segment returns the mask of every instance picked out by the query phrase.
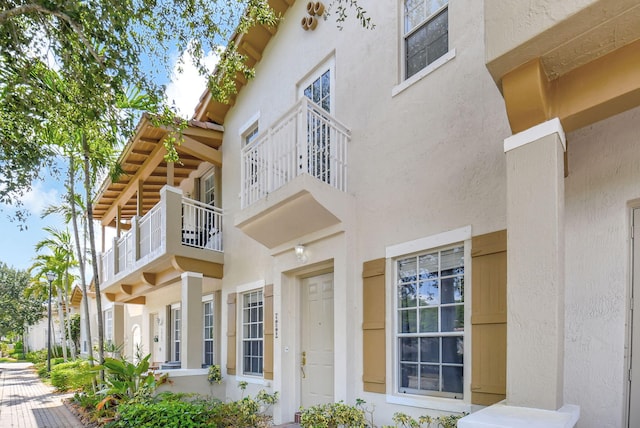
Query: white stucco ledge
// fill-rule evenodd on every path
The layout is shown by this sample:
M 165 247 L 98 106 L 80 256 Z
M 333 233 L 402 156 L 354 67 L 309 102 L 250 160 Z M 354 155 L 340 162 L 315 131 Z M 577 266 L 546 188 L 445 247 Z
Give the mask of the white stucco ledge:
M 545 410 L 532 408 L 509 406 L 501 402 L 469 415 L 463 418 L 458 421 L 458 428 L 568 428 L 573 428 L 577 424 L 580 414 L 580 408 L 576 405 L 566 405 L 556 411 Z
M 507 138 L 504 141 L 504 151 L 505 153 L 509 151 L 538 140 L 549 135 L 556 134 L 559 136 L 564 151 L 566 151 L 566 136 L 559 118 L 553 118 Z
M 206 375 L 208 374 L 208 369 L 166 369 L 164 370 L 155 370 L 154 372 L 157 374 L 168 374 L 169 378 L 174 377 L 193 376 Z

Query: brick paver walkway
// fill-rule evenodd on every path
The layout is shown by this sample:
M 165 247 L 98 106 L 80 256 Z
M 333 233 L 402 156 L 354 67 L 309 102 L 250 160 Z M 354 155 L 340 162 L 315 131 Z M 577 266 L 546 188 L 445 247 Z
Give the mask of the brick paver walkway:
M 0 363 L 0 427 L 5 428 L 74 428 L 83 426 L 77 419 L 62 403 L 62 399 L 67 396 L 53 393 L 54 388 L 47 386 L 41 382 L 32 368 L 32 363 Z

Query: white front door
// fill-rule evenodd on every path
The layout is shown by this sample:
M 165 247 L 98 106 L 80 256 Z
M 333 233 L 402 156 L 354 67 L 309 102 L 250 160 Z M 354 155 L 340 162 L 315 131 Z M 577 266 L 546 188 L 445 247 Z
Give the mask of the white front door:
M 301 368 L 301 405 L 306 408 L 314 405 L 334 402 L 334 343 L 333 302 L 333 273 L 303 279 L 302 284 L 302 313 Z
M 630 381 L 629 412 L 629 428 L 640 427 L 640 310 L 634 311 L 632 307 L 631 340 L 631 361 L 630 366 L 631 372 L 629 377 Z M 632 294 L 632 302 L 636 308 L 640 307 L 640 208 L 633 211 L 634 236 L 633 243 L 633 271 Z

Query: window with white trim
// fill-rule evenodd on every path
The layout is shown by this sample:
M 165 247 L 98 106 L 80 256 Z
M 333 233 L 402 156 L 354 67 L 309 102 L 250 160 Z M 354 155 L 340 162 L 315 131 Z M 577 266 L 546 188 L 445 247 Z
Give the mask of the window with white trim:
M 180 361 L 181 351 L 180 345 L 181 339 L 181 307 L 174 305 L 171 308 L 171 361 Z
M 448 0 L 404 0 L 403 27 L 404 79 L 409 78 L 448 52 L 449 48 L 448 41 Z
M 242 346 L 243 374 L 248 375 L 259 376 L 263 375 L 263 290 L 256 290 L 242 294 Z
M 203 359 L 204 365 L 209 366 L 215 364 L 214 337 L 214 300 L 203 301 L 203 338 L 204 342 L 203 351 L 204 352 Z
M 108 310 L 104 311 L 104 326 L 105 344 L 114 344 L 114 338 L 113 315 L 113 308 Z
M 215 186 L 216 179 L 215 168 L 212 168 L 211 170 L 200 178 L 200 199 L 203 203 L 214 206 L 218 206 L 216 199 L 216 184 Z
M 399 393 L 442 396 L 463 399 L 464 347 L 464 244 L 456 244 L 445 248 L 427 251 L 408 257 L 402 256 L 395 260 L 396 322 L 397 389 Z
M 256 138 L 258 136 L 259 130 L 258 122 L 256 121 L 254 124 L 250 125 L 250 126 L 243 134 L 243 146 L 249 146 Z

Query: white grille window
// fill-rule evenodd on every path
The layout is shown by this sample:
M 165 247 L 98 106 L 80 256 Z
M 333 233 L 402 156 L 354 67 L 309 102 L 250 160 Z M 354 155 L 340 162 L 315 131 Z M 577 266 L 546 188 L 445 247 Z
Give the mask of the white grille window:
M 114 344 L 114 339 L 113 316 L 113 310 L 111 309 L 104 312 L 104 328 L 105 342 L 108 344 Z
M 211 300 L 203 303 L 203 307 L 204 345 L 204 354 L 203 363 L 208 366 L 215 364 L 214 357 L 214 302 Z
M 448 52 L 448 0 L 404 0 L 404 20 L 403 31 L 405 79 L 409 78 Z
M 171 312 L 171 353 L 172 361 L 180 361 L 181 351 L 180 347 L 181 335 L 181 311 L 180 307 L 172 307 Z
M 263 294 L 262 290 L 258 290 L 243 294 L 242 327 L 242 341 L 243 373 L 247 375 L 262 376 L 263 372 Z
M 396 331 L 398 392 L 411 394 L 434 395 L 456 398 L 463 398 L 464 348 L 464 248 L 462 244 L 452 247 L 430 251 L 409 257 L 403 257 L 396 260 Z

